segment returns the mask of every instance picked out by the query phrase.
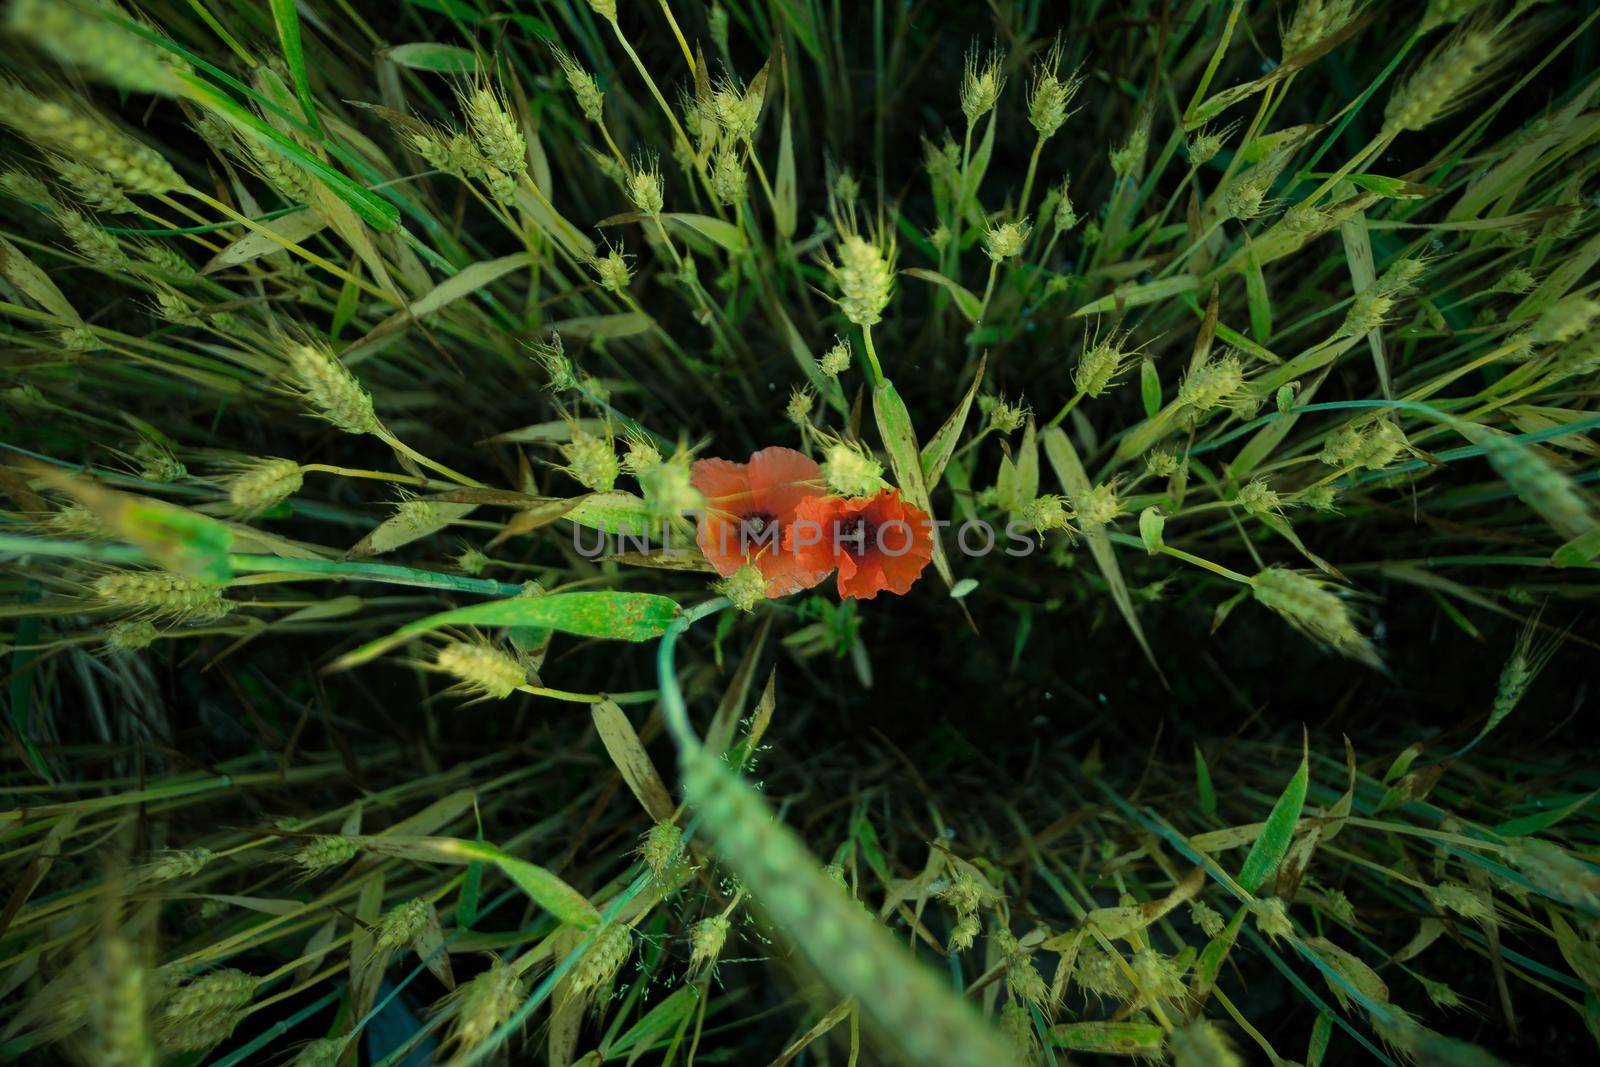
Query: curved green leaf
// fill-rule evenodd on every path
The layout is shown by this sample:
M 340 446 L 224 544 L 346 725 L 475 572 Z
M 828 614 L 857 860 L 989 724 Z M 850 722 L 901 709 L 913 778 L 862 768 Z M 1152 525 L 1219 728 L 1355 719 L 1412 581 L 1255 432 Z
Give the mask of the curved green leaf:
M 409 624 L 383 638 L 369 643 L 339 658 L 326 669 L 333 672 L 364 664 L 415 637 L 448 626 L 532 626 L 589 637 L 640 642 L 661 636 L 682 611 L 672 599 L 654 594 L 604 591 L 554 594 L 489 601 L 441 612 Z
M 1309 772 L 1307 755 L 1303 753 L 1302 760 L 1296 773 L 1272 809 L 1261 833 L 1254 842 L 1237 879 L 1240 886 L 1253 895 L 1274 871 L 1288 849 L 1301 814 L 1308 790 Z
M 430 43 L 410 43 L 396 46 L 383 53 L 384 58 L 409 69 L 455 74 L 474 73 L 478 68 L 478 58 L 471 50 L 458 46 Z

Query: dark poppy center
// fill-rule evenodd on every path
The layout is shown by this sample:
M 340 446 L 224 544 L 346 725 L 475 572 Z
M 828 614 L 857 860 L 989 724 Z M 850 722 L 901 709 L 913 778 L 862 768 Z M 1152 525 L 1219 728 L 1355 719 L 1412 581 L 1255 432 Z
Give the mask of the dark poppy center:
M 746 552 L 752 551 L 764 545 L 776 545 L 778 536 L 777 521 L 776 517 L 770 513 L 758 512 L 741 516 L 740 533 L 742 542 L 741 549 Z
M 859 560 L 877 548 L 878 534 L 878 525 L 861 515 L 852 519 L 844 520 L 836 524 L 835 535 L 838 548 L 853 559 Z

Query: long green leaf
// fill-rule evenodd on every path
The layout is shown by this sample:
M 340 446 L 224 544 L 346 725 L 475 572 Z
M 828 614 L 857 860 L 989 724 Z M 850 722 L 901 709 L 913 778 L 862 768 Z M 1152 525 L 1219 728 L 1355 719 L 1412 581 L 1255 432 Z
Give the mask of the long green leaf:
M 972 404 L 983 379 L 987 363 L 987 353 L 981 356 L 972 382 L 960 403 L 941 427 L 921 449 L 920 458 L 924 482 L 930 493 L 937 487 L 943 475 L 944 470 L 958 443 Z
M 564 923 L 580 929 L 587 929 L 600 924 L 601 914 L 584 896 L 552 872 L 531 862 L 514 857 L 487 843 L 454 838 L 410 836 L 364 838 L 363 850 L 410 859 L 464 865 L 479 861 L 496 867 L 538 904 Z
M 923 475 L 921 454 L 906 406 L 891 382 L 885 379 L 873 392 L 873 408 L 878 427 L 891 461 L 891 465 L 902 493 L 906 499 L 932 517 L 933 513 Z M 933 539 L 933 564 L 948 586 L 954 585 L 953 573 L 936 530 Z
M 327 668 L 330 672 L 347 669 L 370 661 L 413 638 L 446 626 L 534 626 L 587 637 L 638 642 L 660 637 L 681 612 L 677 604 L 669 598 L 653 594 L 606 591 L 566 593 L 488 601 L 442 612 L 408 624 L 391 634 L 342 656 Z
M 285 59 L 295 86 L 295 91 L 307 124 L 320 134 L 321 126 L 316 111 L 314 97 L 311 90 L 301 34 L 301 26 L 294 0 L 271 0 L 271 7 Z
M 1276 869 L 1290 845 L 1305 802 L 1309 781 L 1308 755 L 1303 752 L 1302 760 L 1297 771 L 1274 806 L 1260 835 L 1256 838 L 1237 878 L 1239 885 L 1248 892 L 1255 893 Z
M 381 231 L 393 230 L 398 224 L 399 212 L 395 205 L 357 184 L 305 150 L 207 82 L 192 73 L 180 71 L 177 76 L 183 82 L 188 96 L 197 103 L 218 113 L 243 132 L 310 173 L 370 226 Z

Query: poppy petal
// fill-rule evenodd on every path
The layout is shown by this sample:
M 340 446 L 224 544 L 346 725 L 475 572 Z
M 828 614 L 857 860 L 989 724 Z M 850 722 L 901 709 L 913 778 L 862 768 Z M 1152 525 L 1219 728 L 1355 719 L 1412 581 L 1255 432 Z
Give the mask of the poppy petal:
M 782 518 L 795 510 L 803 501 L 821 495 L 823 480 L 819 464 L 798 451 L 775 445 L 752 454 L 748 467 L 749 484 L 757 510 Z
M 726 509 L 729 503 L 749 496 L 751 489 L 748 466 L 717 458 L 695 460 L 691 468 L 690 484 L 706 498 L 709 506 Z

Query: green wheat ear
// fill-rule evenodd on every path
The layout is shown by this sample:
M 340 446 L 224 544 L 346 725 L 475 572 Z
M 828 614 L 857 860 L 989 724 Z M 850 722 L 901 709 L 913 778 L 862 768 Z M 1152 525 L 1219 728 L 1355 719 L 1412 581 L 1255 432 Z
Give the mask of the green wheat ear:
M 725 761 L 698 747 L 685 756 L 682 769 L 685 799 L 700 817 L 716 851 L 742 879 L 753 900 L 838 993 L 855 999 L 907 1062 L 940 1067 L 990 1067 L 1018 1062 L 1016 1050 L 966 1003 L 905 954 L 886 929 L 831 879 L 792 831 L 776 821 L 766 803 Z

